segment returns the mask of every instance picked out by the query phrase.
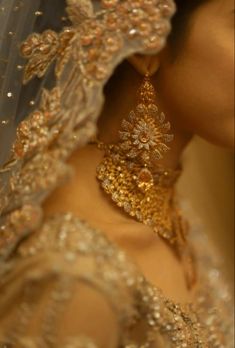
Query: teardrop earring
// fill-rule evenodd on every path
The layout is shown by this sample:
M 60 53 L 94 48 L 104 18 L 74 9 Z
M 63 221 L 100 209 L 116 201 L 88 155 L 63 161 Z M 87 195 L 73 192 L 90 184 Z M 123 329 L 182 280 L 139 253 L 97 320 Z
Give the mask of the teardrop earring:
M 178 178 L 181 172 L 181 168 L 174 170 L 164 168 L 158 162 L 170 148 L 168 144 L 175 137 L 167 132 L 171 129 L 171 123 L 166 121 L 164 113 L 160 112 L 156 104 L 156 93 L 148 72 L 147 72 L 137 92 L 137 104 L 134 110 L 131 111 L 126 119 L 123 119 L 119 133 L 119 142 L 112 144 L 107 144 L 97 141 L 98 148 L 104 151 L 104 156 L 102 161 L 97 168 L 97 177 L 103 190 L 110 196 L 117 206 L 121 208 L 132 217 L 141 222 L 151 227 L 155 233 L 162 238 L 173 247 L 179 256 L 185 255 L 186 243 L 187 225 L 180 214 L 175 201 L 174 192 L 174 185 Z M 188 283 L 192 283 L 194 278 L 192 268 L 185 273 L 187 273 Z
M 149 73 L 147 72 L 137 93 L 137 104 L 134 110 L 130 112 L 128 117 L 122 121 L 121 128 L 119 132 L 119 141 L 115 144 L 105 144 L 98 142 L 99 148 L 105 149 L 105 156 L 101 164 L 97 169 L 97 176 L 104 190 L 111 195 L 112 199 L 129 214 L 145 224 L 153 226 L 155 231 L 173 243 L 172 231 L 167 210 L 165 213 L 165 218 L 160 221 L 159 213 L 162 216 L 160 200 L 155 201 L 156 195 L 159 199 L 159 190 L 161 185 L 161 203 L 163 196 L 169 196 L 169 190 L 167 186 L 171 188 L 179 174 L 179 171 L 167 171 L 159 166 L 157 162 L 163 157 L 164 153 L 170 149 L 167 144 L 173 140 L 173 135 L 166 132 L 170 130 L 170 122 L 165 122 L 165 116 L 163 112 L 159 112 L 156 102 L 156 95 L 154 87 L 151 83 Z

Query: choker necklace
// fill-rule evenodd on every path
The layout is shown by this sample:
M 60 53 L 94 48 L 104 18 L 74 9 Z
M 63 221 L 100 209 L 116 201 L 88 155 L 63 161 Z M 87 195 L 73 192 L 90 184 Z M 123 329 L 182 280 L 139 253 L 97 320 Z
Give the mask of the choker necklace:
M 162 157 L 162 153 L 170 148 L 163 142 L 168 142 L 172 140 L 172 135 L 165 134 L 163 130 L 169 130 L 169 122 L 164 124 L 165 116 L 162 112 L 159 114 L 158 109 L 155 103 L 155 92 L 147 74 L 138 92 L 138 104 L 135 111 L 131 111 L 128 118 L 123 120 L 120 132 L 120 140 L 116 143 L 110 144 L 106 144 L 98 140 L 97 138 L 93 140 L 97 147 L 104 152 L 104 156 L 97 168 L 97 178 L 102 188 L 118 207 L 134 219 L 151 227 L 153 231 L 173 248 L 177 255 L 183 262 L 188 287 L 190 288 L 195 283 L 196 277 L 192 250 L 187 240 L 187 236 L 189 228 L 188 222 L 183 217 L 176 199 L 175 190 L 175 184 L 182 171 L 182 166 L 175 170 L 165 168 L 156 162 Z

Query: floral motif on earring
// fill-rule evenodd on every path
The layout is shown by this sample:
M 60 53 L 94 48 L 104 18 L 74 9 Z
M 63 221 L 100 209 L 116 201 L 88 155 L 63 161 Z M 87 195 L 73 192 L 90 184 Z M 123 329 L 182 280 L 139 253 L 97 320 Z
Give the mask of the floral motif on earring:
M 135 111 L 131 111 L 127 119 L 122 120 L 120 135 L 120 149 L 126 157 L 134 159 L 144 166 L 153 167 L 158 160 L 162 158 L 164 153 L 171 149 L 165 144 L 172 141 L 174 138 L 173 134 L 167 134 L 171 127 L 170 122 L 165 122 L 165 117 L 164 113 L 159 111 L 155 101 L 156 97 L 154 88 L 147 73 L 137 95 L 139 100 L 139 101 Z
M 175 209 L 172 203 L 173 186 L 181 171 L 182 170 L 169 170 L 159 165 L 158 161 L 162 158 L 164 153 L 170 149 L 166 144 L 173 140 L 173 135 L 166 132 L 170 129 L 170 123 L 165 121 L 165 115 L 159 111 L 156 102 L 156 96 L 154 87 L 147 73 L 137 93 L 137 104 L 135 111 L 131 111 L 126 119 L 123 119 L 119 133 L 120 138 L 118 142 L 113 144 L 105 144 L 98 141 L 98 146 L 106 152 L 101 164 L 97 167 L 97 176 L 101 183 L 101 187 L 112 197 L 112 199 L 130 215 L 140 221 L 152 227 L 162 237 L 174 244 L 176 237 L 172 227 L 173 225 L 173 214 L 170 213 Z
M 164 113 L 160 112 L 156 104 L 156 96 L 154 87 L 147 73 L 137 93 L 137 105 L 122 122 L 118 142 L 111 144 L 105 144 L 97 140 L 98 147 L 104 151 L 104 157 L 97 168 L 97 177 L 100 182 L 102 189 L 110 196 L 117 206 L 123 209 L 127 214 L 146 225 L 150 226 L 155 233 L 166 241 L 170 246 L 174 248 L 179 257 L 183 259 L 187 281 L 190 287 L 195 279 L 195 272 L 191 253 L 187 241 L 188 225 L 181 215 L 175 196 L 175 184 L 181 172 L 181 168 L 173 170 L 165 168 L 158 162 L 170 148 L 167 144 L 173 140 L 174 136 L 168 133 L 171 127 L 170 122 L 166 122 Z M 189 260 L 193 267 L 187 267 Z

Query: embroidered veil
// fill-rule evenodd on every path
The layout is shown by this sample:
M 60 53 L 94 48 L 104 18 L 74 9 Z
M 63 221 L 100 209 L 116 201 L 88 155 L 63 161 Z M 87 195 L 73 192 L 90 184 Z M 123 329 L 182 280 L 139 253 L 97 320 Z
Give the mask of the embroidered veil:
M 57 171 L 52 166 L 61 167 L 59 171 L 62 177 L 66 169 L 64 164 L 60 163 L 59 158 L 66 158 L 73 148 L 86 142 L 95 130 L 95 121 L 101 109 L 103 101 L 102 89 L 114 68 L 123 58 L 135 52 L 153 53 L 159 51 L 163 46 L 170 28 L 169 18 L 174 12 L 173 1 L 140 1 L 134 2 L 69 0 L 67 9 L 68 17 L 63 17 L 67 6 L 64 1 L 12 1 L 3 1 L 1 3 L 1 17 L 4 18 L 1 44 L 2 58 L 1 70 L 6 72 L 6 77 L 1 80 L 1 99 L 0 103 L 1 119 L 1 160 L 3 164 L 0 177 L 1 187 L 0 209 L 4 218 L 5 212 L 21 207 L 27 202 L 28 207 L 36 196 L 39 202 L 44 198 L 44 190 L 52 190 L 58 179 L 52 174 L 50 183 L 38 183 L 38 187 L 30 187 L 30 178 L 26 175 L 28 158 L 28 166 L 34 166 L 34 177 L 42 174 L 42 163 L 48 162 L 52 173 Z M 9 158 L 9 153 L 17 124 L 27 117 L 26 121 L 19 126 L 16 138 Z M 46 150 L 51 144 L 57 142 L 57 149 L 53 154 Z M 19 51 L 19 46 L 23 39 L 26 40 Z M 56 16 L 50 16 L 56 7 Z M 29 60 L 23 69 L 25 62 L 24 57 Z M 51 117 L 44 117 L 49 112 Z M 24 85 L 21 83 L 22 74 Z M 39 15 L 46 12 L 46 16 Z M 3 253 L 7 250 L 5 245 Z

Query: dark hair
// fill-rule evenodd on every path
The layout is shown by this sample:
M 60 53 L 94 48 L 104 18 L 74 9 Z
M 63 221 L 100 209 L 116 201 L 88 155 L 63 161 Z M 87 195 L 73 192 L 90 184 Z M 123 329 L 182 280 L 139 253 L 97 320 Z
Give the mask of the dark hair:
M 168 41 L 172 49 L 172 51 L 175 55 L 179 50 L 179 49 L 183 43 L 188 30 L 187 30 L 190 22 L 190 18 L 194 10 L 195 10 L 201 5 L 207 1 L 210 1 L 208 0 L 175 0 L 175 5 L 176 3 L 177 10 L 172 20 L 172 30 L 169 36 Z

